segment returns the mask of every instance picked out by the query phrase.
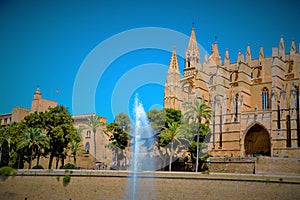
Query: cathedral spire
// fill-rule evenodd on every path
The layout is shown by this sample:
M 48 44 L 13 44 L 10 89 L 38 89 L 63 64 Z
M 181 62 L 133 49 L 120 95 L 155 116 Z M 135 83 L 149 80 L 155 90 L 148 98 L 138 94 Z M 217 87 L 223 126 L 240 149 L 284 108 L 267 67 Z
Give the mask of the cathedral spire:
M 176 45 L 175 47 L 174 45 L 173 50 L 169 66 L 169 70 L 174 70 L 179 71 L 179 69 L 177 57 L 176 50 Z
M 264 58 L 264 52 L 263 47 L 264 46 L 260 45 L 259 57 L 260 59 Z
M 194 74 L 195 72 L 196 66 L 199 62 L 200 64 L 200 54 L 198 45 L 196 39 L 195 29 L 193 26 L 192 29 L 189 41 L 188 46 L 186 50 L 185 59 L 184 76 L 188 76 Z
M 280 37 L 279 48 L 279 55 L 284 61 L 285 59 L 285 45 L 283 36 Z
M 250 48 L 250 44 L 247 45 L 246 56 L 246 62 L 249 64 L 250 63 L 252 58 L 252 54 Z
M 190 49 L 197 50 L 198 48 L 197 42 L 196 40 L 195 29 L 193 26 L 192 29 L 188 45 L 188 49 Z
M 214 64 L 219 65 L 221 65 L 221 57 L 219 53 L 218 47 L 218 43 L 215 41 L 212 45 L 212 52 L 210 56 L 211 59 L 213 60 Z
M 224 60 L 224 65 L 226 68 L 229 67 L 230 63 L 230 58 L 228 48 L 226 48 Z
M 177 57 L 176 52 L 176 47 L 174 46 L 167 74 L 166 85 L 165 83 L 164 100 L 164 107 L 168 108 L 172 108 L 179 109 L 178 96 L 180 90 L 179 88 L 180 74 Z
M 264 46 L 260 45 L 260 49 L 259 53 L 258 62 L 259 62 L 258 65 L 261 66 L 263 65 L 264 57 L 264 52 L 263 47 Z
M 293 38 L 292 43 L 290 47 L 290 60 L 293 60 L 294 59 L 295 51 L 296 53 L 296 48 L 295 43 Z

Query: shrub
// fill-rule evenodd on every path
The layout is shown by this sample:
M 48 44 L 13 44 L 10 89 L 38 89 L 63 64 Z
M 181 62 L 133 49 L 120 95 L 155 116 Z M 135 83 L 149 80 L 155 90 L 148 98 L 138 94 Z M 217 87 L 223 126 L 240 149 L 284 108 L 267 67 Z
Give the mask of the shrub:
M 66 185 L 70 182 L 71 178 L 69 175 L 65 175 L 63 178 L 63 184 Z
M 0 169 L 0 176 L 8 176 L 15 170 L 13 168 L 6 166 L 1 168 Z
M 76 169 L 74 165 L 70 163 L 68 163 L 61 168 L 63 169 Z
M 43 166 L 39 165 L 35 165 L 37 166 L 32 167 L 32 169 L 44 169 Z

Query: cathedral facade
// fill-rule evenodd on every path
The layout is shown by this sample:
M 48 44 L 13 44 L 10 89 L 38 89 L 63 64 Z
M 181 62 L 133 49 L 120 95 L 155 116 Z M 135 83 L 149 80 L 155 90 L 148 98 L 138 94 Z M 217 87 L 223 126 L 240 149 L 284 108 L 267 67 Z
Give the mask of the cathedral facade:
M 176 50 L 174 49 L 170 60 L 164 92 L 164 107 L 177 109 L 185 113 L 195 101 L 202 101 L 209 105 L 213 111 L 213 116 L 210 122 L 210 128 L 212 132 L 208 146 L 208 152 L 214 156 L 234 156 L 249 157 L 261 155 L 279 157 L 300 157 L 299 97 L 300 73 L 299 66 L 300 56 L 293 39 L 288 52 L 283 37 L 280 38 L 279 47 L 272 47 L 272 56 L 265 56 L 263 48 L 261 45 L 258 57 L 254 59 L 251 52 L 250 45 L 247 46 L 245 55 L 239 51 L 236 62 L 231 62 L 228 50 L 227 48 L 223 60 L 220 55 L 217 42 L 213 43 L 210 55 L 205 55 L 203 61 L 199 59 L 201 53 L 197 42 L 194 27 L 192 30 L 186 51 L 184 63 L 183 76 L 180 75 L 180 71 L 177 59 Z

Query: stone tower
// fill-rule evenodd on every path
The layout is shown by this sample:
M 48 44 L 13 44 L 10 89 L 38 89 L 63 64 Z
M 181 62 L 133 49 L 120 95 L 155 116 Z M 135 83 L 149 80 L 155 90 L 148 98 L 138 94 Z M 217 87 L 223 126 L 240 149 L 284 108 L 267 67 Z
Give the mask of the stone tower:
M 167 80 L 165 85 L 164 104 L 166 108 L 171 108 L 180 109 L 179 104 L 179 100 L 178 98 L 180 90 L 179 85 L 180 78 L 180 74 L 177 57 L 176 52 L 176 48 L 174 47 L 171 58 L 168 70 L 167 76 Z

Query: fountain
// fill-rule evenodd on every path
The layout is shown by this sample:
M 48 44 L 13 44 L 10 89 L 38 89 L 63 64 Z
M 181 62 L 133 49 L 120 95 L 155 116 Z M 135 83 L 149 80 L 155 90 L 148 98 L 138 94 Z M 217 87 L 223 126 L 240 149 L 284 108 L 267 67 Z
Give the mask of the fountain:
M 125 195 L 125 199 L 133 199 L 131 200 L 140 199 L 155 199 L 153 189 L 153 181 L 151 181 L 152 174 L 155 169 L 155 162 L 152 155 L 153 151 L 153 143 L 155 138 L 151 127 L 149 124 L 147 115 L 142 105 L 139 101 L 137 94 L 134 103 L 134 121 L 133 128 L 131 132 L 132 144 L 132 149 L 130 167 L 130 174 L 129 181 Z M 141 178 L 141 176 L 147 176 L 147 180 Z

